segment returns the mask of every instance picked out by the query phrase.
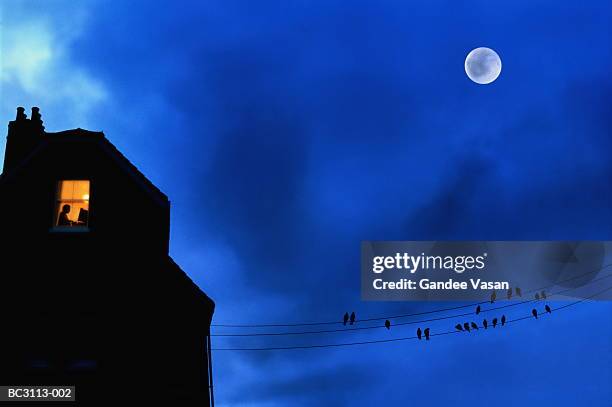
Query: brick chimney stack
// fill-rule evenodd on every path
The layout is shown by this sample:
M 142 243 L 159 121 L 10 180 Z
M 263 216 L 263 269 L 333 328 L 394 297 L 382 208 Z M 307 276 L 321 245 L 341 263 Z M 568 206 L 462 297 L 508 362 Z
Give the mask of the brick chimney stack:
M 15 121 L 9 122 L 8 134 L 7 138 L 4 162 L 3 174 L 10 172 L 28 157 L 30 153 L 36 149 L 43 140 L 44 132 L 44 128 L 40 112 L 38 107 L 32 107 L 31 119 L 27 119 L 24 107 L 18 107 Z

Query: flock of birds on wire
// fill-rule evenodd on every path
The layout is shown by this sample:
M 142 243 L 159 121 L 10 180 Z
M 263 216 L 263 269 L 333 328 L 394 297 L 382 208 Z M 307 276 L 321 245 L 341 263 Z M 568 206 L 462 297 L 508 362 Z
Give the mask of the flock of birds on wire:
M 482 312 L 489 312 L 512 306 L 548 300 L 552 295 L 560 295 L 575 288 L 569 288 L 549 294 L 542 288 L 531 290 L 526 293 L 533 293 L 534 299 L 522 298 L 515 304 L 486 308 L 487 301 L 430 311 L 401 315 L 358 320 L 355 312 L 345 313 L 343 320 L 305 323 L 281 324 L 251 324 L 247 325 L 211 324 L 211 326 L 228 327 L 290 327 L 297 326 L 339 324 L 344 323 L 346 329 L 338 329 L 296 332 L 266 332 L 231 334 L 211 334 L 211 336 L 277 336 L 311 334 L 319 334 L 335 332 L 364 330 L 385 328 L 390 332 L 394 320 L 407 317 L 475 307 L 475 314 L 478 315 Z M 428 322 L 473 316 L 473 312 L 468 312 L 457 315 L 451 315 L 425 320 L 418 320 L 406 322 L 396 322 L 395 326 L 419 324 L 416 332 L 416 336 L 374 340 L 363 340 L 345 343 L 332 343 L 286 346 L 244 347 L 233 347 L 211 348 L 215 351 L 256 351 L 333 348 L 348 346 L 400 341 L 424 338 L 428 341 L 431 337 L 436 336 L 456 333 L 471 332 L 476 330 L 500 327 L 497 331 L 508 324 L 532 318 L 537 319 L 545 313 L 552 314 L 553 310 L 548 304 L 543 303 L 544 309 L 538 312 L 539 306 L 531 310 L 531 316 L 524 316 L 514 319 L 507 319 L 505 314 L 492 316 L 489 320 L 483 319 L 481 324 L 474 321 L 454 321 L 454 329 L 436 332 L 422 325 Z M 555 313 L 560 310 L 573 306 L 612 290 L 612 285 L 603 290 L 570 303 L 554 309 Z M 347 329 L 346 325 L 379 320 L 385 320 L 384 325 L 369 326 L 367 323 L 363 326 Z M 519 287 L 515 287 L 506 291 L 508 301 L 515 297 L 523 297 Z M 490 295 L 490 301 L 492 305 L 497 299 L 499 292 L 493 291 Z M 612 272 L 600 278 L 591 280 L 590 283 L 612 277 Z M 564 281 L 570 281 L 580 276 L 576 276 Z M 591 274 L 599 271 L 600 269 L 584 274 Z M 610 263 L 604 267 L 612 267 L 612 263 Z
M 469 332 L 479 329 L 479 325 L 472 321 L 471 322 L 459 323 L 454 327 L 459 331 Z M 343 324 L 346 326 L 348 322 L 350 326 L 355 324 L 356 318 L 355 312 L 353 312 L 349 315 L 347 311 L 343 318 Z M 416 332 L 419 340 L 424 336 L 426 340 L 430 340 L 430 327 L 426 328 L 423 330 L 419 327 Z M 540 293 L 535 293 L 535 301 L 544 300 L 548 297 L 543 289 Z M 490 297 L 490 304 L 494 303 L 497 297 L 496 291 L 493 291 Z M 514 291 L 515 295 L 519 297 L 522 297 L 521 289 L 517 286 Z M 536 308 L 533 308 L 531 312 L 534 318 L 538 320 L 538 312 Z M 498 324 L 498 318 L 496 317 L 491 320 L 492 327 L 495 328 Z M 507 299 L 510 300 L 513 295 L 513 291 L 511 287 L 507 292 Z M 499 321 L 503 327 L 506 323 L 506 316 L 502 315 Z M 387 319 L 385 322 L 385 328 L 390 331 L 391 325 L 391 321 Z M 486 318 L 482 322 L 482 327 L 487 330 L 489 323 Z M 481 307 L 479 304 L 474 311 L 477 316 L 481 311 Z M 549 305 L 545 304 L 545 312 L 552 313 L 552 311 Z

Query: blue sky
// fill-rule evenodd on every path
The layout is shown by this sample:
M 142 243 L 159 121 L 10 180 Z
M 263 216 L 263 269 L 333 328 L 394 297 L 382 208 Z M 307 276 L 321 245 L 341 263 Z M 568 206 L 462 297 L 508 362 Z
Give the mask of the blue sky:
M 40 106 L 48 132 L 78 127 L 104 131 L 108 138 L 169 196 L 172 202 L 171 254 L 195 282 L 217 302 L 215 322 L 319 321 L 339 318 L 348 308 L 365 317 L 430 309 L 433 304 L 361 303 L 359 289 L 359 244 L 361 240 L 477 239 L 611 239 L 612 223 L 612 27 L 612 7 L 608 2 L 496 1 L 447 2 L 439 1 L 205 1 L 157 4 L 149 2 L 57 1 L 8 2 L 2 3 L 0 119 L 5 123 L 13 119 L 16 106 Z M 466 405 L 609 405 L 612 400 L 612 305 L 602 302 L 577 306 L 537 323 L 518 323 L 506 331 L 470 337 L 455 335 L 423 343 L 408 342 L 334 349 L 261 353 L 217 352 L 214 356 L 216 402 L 225 406 L 398 405 L 418 403 Z M 413 335 L 413 326 L 387 332 L 276 339 L 214 339 L 215 346 L 253 346 L 351 341 Z M 494 48 L 503 60 L 503 73 L 493 85 L 479 86 L 469 81 L 462 68 L 466 54 L 478 45 Z

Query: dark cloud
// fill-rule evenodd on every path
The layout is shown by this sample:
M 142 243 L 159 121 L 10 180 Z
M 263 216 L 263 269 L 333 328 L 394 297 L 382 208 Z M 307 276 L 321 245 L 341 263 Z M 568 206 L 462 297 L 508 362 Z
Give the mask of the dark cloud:
M 354 362 L 303 373 L 297 370 L 295 365 L 288 365 L 284 367 L 285 374 L 280 375 L 273 385 L 263 387 L 261 381 L 257 381 L 237 386 L 235 395 L 226 400 L 230 403 L 264 403 L 300 405 L 304 406 L 311 405 L 349 405 L 354 402 L 360 388 L 375 386 L 380 379 L 367 370 L 363 369 L 363 365 Z
M 426 204 L 413 212 L 405 227 L 416 240 L 473 239 L 479 230 L 481 221 L 490 222 L 491 218 L 490 214 L 502 206 L 504 202 L 499 202 L 500 194 L 500 185 L 494 181 L 498 179 L 497 168 L 495 164 L 474 154 L 465 157 L 463 161 L 456 164 L 453 172 L 445 177 L 446 182 L 435 196 Z M 491 230 L 497 230 L 496 225 L 487 224 L 486 229 Z

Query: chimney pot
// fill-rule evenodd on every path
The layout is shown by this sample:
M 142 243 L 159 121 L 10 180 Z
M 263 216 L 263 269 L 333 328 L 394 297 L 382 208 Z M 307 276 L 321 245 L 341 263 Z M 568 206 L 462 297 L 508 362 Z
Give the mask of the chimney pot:
M 27 116 L 25 113 L 25 108 L 23 107 L 18 107 L 17 110 L 16 121 L 19 121 L 26 120 Z
M 31 122 L 32 122 L 34 126 L 38 126 L 39 128 L 44 130 L 44 126 L 42 126 L 43 120 L 42 122 L 40 111 L 41 110 L 37 107 L 32 107 Z
M 32 107 L 32 109 L 31 120 L 36 121 L 42 121 L 41 118 L 40 112 L 38 107 Z

